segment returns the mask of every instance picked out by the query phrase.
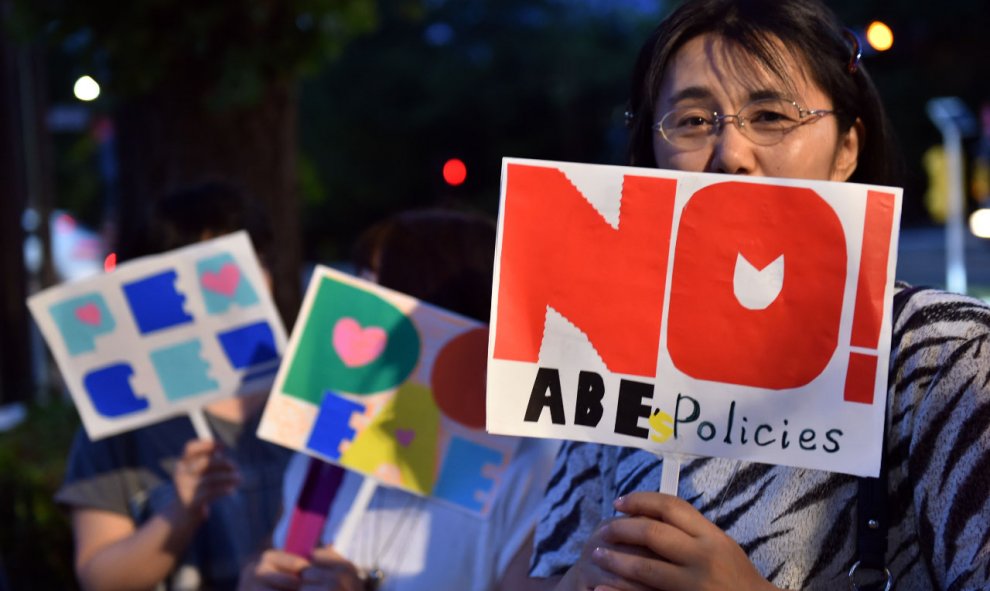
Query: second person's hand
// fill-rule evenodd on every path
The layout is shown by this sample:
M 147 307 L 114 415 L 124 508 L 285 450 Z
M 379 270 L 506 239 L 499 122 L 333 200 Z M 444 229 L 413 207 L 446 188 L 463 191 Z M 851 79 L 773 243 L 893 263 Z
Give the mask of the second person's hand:
M 225 456 L 219 443 L 206 440 L 192 440 L 187 443 L 182 456 L 176 464 L 173 479 L 180 508 L 188 515 L 195 519 L 204 519 L 208 513 L 209 505 L 216 499 L 233 492 L 240 483 L 241 479 L 236 464 Z

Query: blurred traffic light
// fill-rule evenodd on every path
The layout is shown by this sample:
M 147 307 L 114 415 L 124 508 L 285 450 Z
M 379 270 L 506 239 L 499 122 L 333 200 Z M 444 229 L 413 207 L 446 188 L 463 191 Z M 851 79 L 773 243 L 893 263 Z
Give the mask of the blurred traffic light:
M 463 184 L 466 179 L 467 173 L 466 166 L 462 160 L 455 158 L 450 158 L 444 164 L 442 173 L 445 182 L 449 185 L 456 186 Z

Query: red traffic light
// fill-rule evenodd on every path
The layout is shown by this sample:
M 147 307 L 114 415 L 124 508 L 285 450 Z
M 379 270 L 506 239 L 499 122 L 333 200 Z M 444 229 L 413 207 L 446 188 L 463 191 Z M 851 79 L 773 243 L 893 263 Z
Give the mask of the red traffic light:
M 459 186 L 465 182 L 467 174 L 466 166 L 462 160 L 455 158 L 451 158 L 444 163 L 442 174 L 446 183 L 452 186 Z

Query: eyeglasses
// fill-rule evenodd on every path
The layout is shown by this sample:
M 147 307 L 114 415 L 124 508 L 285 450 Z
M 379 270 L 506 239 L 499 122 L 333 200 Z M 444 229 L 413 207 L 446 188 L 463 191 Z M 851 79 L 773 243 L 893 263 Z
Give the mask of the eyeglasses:
M 741 109 L 738 114 L 722 114 L 699 107 L 687 107 L 675 109 L 665 114 L 652 128 L 660 133 L 667 142 L 679 149 L 687 151 L 703 148 L 721 131 L 727 120 L 733 120 L 740 132 L 753 143 L 763 146 L 774 145 L 799 126 L 816 121 L 827 115 L 834 114 L 833 110 L 808 110 L 801 107 L 795 102 L 780 98 L 765 98 L 750 102 Z

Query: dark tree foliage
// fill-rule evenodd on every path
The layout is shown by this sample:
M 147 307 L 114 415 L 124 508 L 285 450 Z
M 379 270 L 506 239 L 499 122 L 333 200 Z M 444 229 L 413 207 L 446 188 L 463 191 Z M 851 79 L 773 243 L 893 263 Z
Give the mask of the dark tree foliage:
M 23 39 L 43 35 L 54 42 L 68 43 L 105 76 L 105 84 L 119 99 L 153 92 L 177 77 L 195 77 L 209 82 L 209 92 L 197 97 L 217 110 L 262 101 L 265 87 L 275 78 L 292 78 L 322 66 L 356 36 L 372 28 L 376 19 L 375 3 L 369 0 L 298 0 L 290 2 L 271 0 L 224 0 L 188 5 L 166 0 L 138 0 L 124 3 L 111 0 L 16 0 L 12 22 Z
M 377 19 L 373 0 L 221 0 L 192 6 L 165 0 L 140 0 L 122 3 L 109 0 L 17 0 L 14 21 L 23 38 L 40 35 L 62 46 L 68 45 L 104 79 L 113 116 L 119 166 L 119 198 L 111 205 L 118 252 L 126 258 L 141 235 L 152 201 L 172 188 L 211 176 L 222 176 L 242 186 L 248 194 L 261 201 L 269 212 L 278 249 L 273 258 L 276 300 L 285 320 L 291 325 L 299 303 L 301 254 L 300 217 L 297 194 L 297 82 L 300 75 L 317 68 L 358 35 L 372 29 Z
M 990 66 L 987 61 L 990 51 L 990 7 L 985 0 L 828 0 L 829 4 L 851 28 L 861 35 L 870 21 L 879 20 L 889 25 L 894 33 L 894 46 L 888 51 L 880 53 L 867 51 L 863 59 L 876 81 L 894 125 L 907 167 L 905 202 L 902 220 L 907 225 L 928 223 L 928 218 L 922 200 L 928 181 L 922 165 L 922 155 L 927 148 L 942 141 L 941 136 L 926 114 L 926 104 L 932 97 L 959 96 L 976 115 L 982 103 L 990 102 Z M 976 138 L 970 137 L 966 146 L 971 149 Z
M 501 156 L 513 156 L 597 162 L 621 162 L 624 137 L 620 120 L 632 58 L 647 32 L 673 3 L 615 2 L 532 0 L 429 1 L 420 19 L 408 19 L 381 2 L 381 28 L 349 46 L 337 60 L 302 88 L 303 185 L 307 255 L 317 259 L 339 258 L 355 232 L 371 220 L 400 207 L 452 202 L 495 212 Z M 894 29 L 895 47 L 886 53 L 866 52 L 863 59 L 884 95 L 908 168 L 903 222 L 908 225 L 928 222 L 921 200 L 928 182 L 921 164 L 921 153 L 941 138 L 925 114 L 925 103 L 934 96 L 959 95 L 974 109 L 990 97 L 990 73 L 985 56 L 990 55 L 990 13 L 984 0 L 906 0 L 892 1 L 828 0 L 844 22 L 862 36 L 869 21 L 882 19 Z M 445 158 L 461 157 L 468 165 L 468 182 L 454 189 L 443 184 L 440 171 Z
M 321 260 L 343 258 L 352 238 L 362 227 L 398 208 L 445 204 L 496 212 L 501 162 L 503 156 L 616 163 L 623 161 L 623 113 L 629 65 L 659 11 L 631 10 L 629 3 L 582 2 L 555 0 L 429 1 L 427 11 L 415 19 L 380 2 L 381 27 L 348 46 L 337 61 L 302 87 L 301 136 L 308 176 L 303 187 L 308 256 Z M 468 173 L 464 184 L 453 188 L 442 182 L 442 164 L 453 156 L 466 162 Z

